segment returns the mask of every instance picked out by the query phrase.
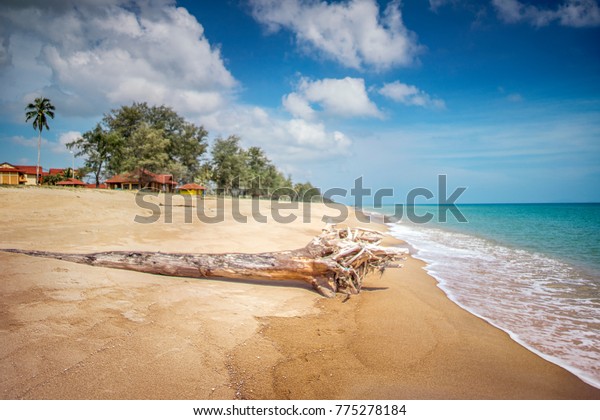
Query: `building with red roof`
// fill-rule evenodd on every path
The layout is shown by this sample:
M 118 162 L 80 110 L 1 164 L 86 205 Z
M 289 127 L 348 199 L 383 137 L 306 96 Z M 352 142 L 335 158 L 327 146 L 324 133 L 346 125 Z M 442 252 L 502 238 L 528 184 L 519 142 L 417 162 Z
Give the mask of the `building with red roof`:
M 0 164 L 0 184 L 17 185 L 36 185 L 36 170 L 37 166 L 33 165 L 13 165 L 7 162 L 5 162 Z M 41 182 L 42 177 L 48 173 L 43 172 L 42 167 L 39 167 L 39 178 Z
M 177 182 L 173 181 L 173 176 L 169 174 L 155 174 L 146 170 L 137 170 L 130 173 L 118 174 L 109 179 L 105 182 L 109 189 L 119 189 L 132 190 L 147 189 L 164 192 L 172 192 L 177 184 Z
M 100 183 L 97 187 L 95 183 L 91 183 L 93 184 L 87 184 L 86 183 L 85 188 L 94 189 L 106 189 L 108 188 L 107 184 L 103 183 Z
M 198 184 L 194 183 L 190 183 L 177 187 L 177 189 L 180 194 L 196 195 L 203 196 L 207 188 Z
M 87 183 L 82 182 L 82 181 L 75 178 L 68 178 L 67 180 L 61 181 L 56 183 L 57 186 L 61 186 L 80 187 L 85 187 Z

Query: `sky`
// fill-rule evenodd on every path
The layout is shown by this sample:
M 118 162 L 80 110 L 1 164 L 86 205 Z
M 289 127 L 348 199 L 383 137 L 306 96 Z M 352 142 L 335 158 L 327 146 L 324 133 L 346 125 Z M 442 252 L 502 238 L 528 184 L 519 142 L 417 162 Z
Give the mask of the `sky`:
M 260 146 L 279 167 L 296 181 L 309 181 L 323 189 L 351 189 L 360 176 L 365 189 L 394 189 L 389 202 L 404 203 L 410 189 L 426 187 L 436 196 L 428 204 L 460 187 L 467 187 L 458 203 L 522 202 L 600 202 L 600 7 L 597 0 L 391 0 L 233 0 L 211 1 L 130 0 L 3 0 L 0 4 L 0 162 L 35 165 L 37 157 L 37 134 L 25 118 L 24 106 L 38 96 L 48 97 L 56 107 L 56 115 L 42 139 L 42 167 L 70 167 L 73 158 L 64 145 L 94 127 L 107 111 L 137 102 L 169 106 L 188 120 L 208 129 L 210 139 L 237 134 L 245 147 Z M 447 175 L 448 192 L 437 191 L 440 174 Z

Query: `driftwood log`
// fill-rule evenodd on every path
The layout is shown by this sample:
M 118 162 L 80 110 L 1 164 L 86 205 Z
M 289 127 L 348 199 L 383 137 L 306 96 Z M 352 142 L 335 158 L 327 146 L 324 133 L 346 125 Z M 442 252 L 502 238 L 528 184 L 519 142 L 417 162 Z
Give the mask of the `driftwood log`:
M 384 236 L 380 232 L 361 228 L 347 228 L 339 229 L 331 224 L 304 248 L 288 251 L 251 254 L 241 253 L 213 254 L 178 254 L 155 252 L 114 251 L 83 254 L 76 254 L 16 249 L 2 249 L 1 251 L 55 259 L 94 266 L 122 269 L 147 273 L 181 277 L 250 280 L 292 280 L 306 282 L 325 297 L 333 297 L 338 292 L 349 294 L 356 294 L 360 292 L 365 276 L 375 270 L 383 271 L 388 267 L 402 267 L 394 261 L 404 258 L 405 250 L 397 248 L 383 247 L 379 245 Z

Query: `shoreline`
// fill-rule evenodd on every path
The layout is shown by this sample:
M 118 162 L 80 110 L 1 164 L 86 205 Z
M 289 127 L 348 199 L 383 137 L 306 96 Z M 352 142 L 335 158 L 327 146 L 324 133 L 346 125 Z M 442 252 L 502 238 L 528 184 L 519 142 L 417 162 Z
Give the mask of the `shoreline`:
M 388 269 L 381 279 L 371 275 L 359 296 L 324 299 L 303 284 L 185 279 L 86 266 L 61 261 L 0 253 L 0 343 L 1 399 L 234 399 L 239 398 L 312 399 L 506 399 L 600 399 L 600 391 L 558 366 L 539 357 L 512 340 L 508 334 L 463 309 L 450 300 L 423 268 L 425 263 L 410 256 L 403 269 Z M 292 249 L 304 246 L 322 229 L 326 206 L 312 205 L 309 224 L 299 220 L 290 224 L 249 222 L 244 225 L 229 219 L 217 224 L 184 223 L 184 207 L 173 207 L 173 223 L 131 224 L 135 214 L 146 214 L 133 202 L 133 193 L 53 190 L 0 190 L 3 218 L 1 247 L 77 252 L 128 250 L 175 252 L 258 252 Z M 240 205 L 243 214 L 253 214 L 248 201 Z M 215 201 L 206 201 L 208 210 L 214 211 Z M 389 237 L 387 245 L 400 243 Z M 272 203 L 260 203 L 267 211 Z
M 364 211 L 361 212 L 376 220 L 376 223 L 385 225 L 388 235 L 406 245 L 409 250 L 412 257 L 423 262 L 425 272 L 436 281 L 436 285 L 447 297 L 447 298 L 462 309 L 485 321 L 492 326 L 508 334 L 511 339 L 528 350 L 534 353 L 540 357 L 570 372 L 589 385 L 600 390 L 600 381 L 589 376 L 587 372 L 581 369 L 571 365 L 566 361 L 559 358 L 543 352 L 520 337 L 519 333 L 512 331 L 507 327 L 504 327 L 491 318 L 480 313 L 474 308 L 462 303 L 447 286 L 447 280 L 440 274 L 431 269 L 431 265 L 437 262 L 418 255 L 422 252 L 417 247 L 408 242 L 398 233 L 393 233 L 392 228 L 398 221 L 393 217 L 372 210 Z
M 235 381 L 243 386 L 237 388 L 241 399 L 554 399 L 600 399 L 600 391 L 564 368 L 541 357 L 512 339 L 508 333 L 456 304 L 438 286 L 436 279 L 424 271 L 425 261 L 409 256 L 403 269 L 388 269 L 381 279 L 372 275 L 360 294 L 343 303 L 343 298 L 317 303 L 320 312 L 306 320 L 272 317 L 261 319 L 261 329 L 252 340 L 233 352 L 236 358 Z M 413 310 L 398 311 L 398 298 L 403 292 L 389 282 L 404 282 L 418 302 L 420 320 L 415 320 Z M 270 351 L 268 358 L 273 364 L 272 372 L 266 372 L 261 364 L 245 353 L 247 346 Z M 303 329 L 308 325 L 314 328 L 301 334 L 302 347 L 298 345 L 298 337 L 290 338 L 289 332 Z M 423 313 L 422 305 L 436 313 L 432 300 L 440 304 L 444 315 Z M 409 331 L 410 337 L 399 340 L 393 336 L 393 332 Z M 404 245 L 403 241 L 390 236 L 386 246 Z M 398 323 L 399 317 L 413 317 L 411 325 Z M 452 334 L 443 330 L 437 322 L 451 326 Z M 406 279 L 403 270 L 409 270 L 411 279 Z M 302 371 L 301 380 L 296 375 Z
M 425 263 L 424 269 L 428 275 L 434 278 L 438 287 L 442 290 L 447 297 L 458 306 L 506 333 L 517 343 L 540 357 L 565 369 L 578 377 L 586 383 L 600 390 L 600 380 L 591 373 L 578 366 L 577 359 L 569 358 L 568 352 L 565 358 L 553 355 L 551 346 L 544 347 L 544 342 L 538 337 L 538 341 L 532 340 L 527 334 L 527 330 L 519 330 L 518 325 L 511 325 L 510 319 L 503 319 L 501 312 L 488 310 L 489 315 L 486 315 L 486 308 L 478 308 L 476 300 L 469 301 L 468 296 L 461 294 L 456 282 L 461 280 L 455 276 L 453 272 L 444 271 L 436 265 L 441 261 L 433 257 L 438 254 L 431 254 L 431 248 L 423 241 L 418 242 L 410 248 L 415 251 L 411 254 Z M 402 237 L 402 232 L 395 232 L 394 224 L 386 224 L 395 238 Z M 473 269 L 466 269 L 464 274 L 474 275 Z M 458 246 L 455 250 L 460 251 L 464 249 L 464 243 L 462 247 Z M 450 242 L 446 241 L 441 244 L 447 247 Z M 451 279 L 446 279 L 444 275 L 449 275 Z M 568 345 L 568 341 L 564 341 L 563 346 Z M 497 304 L 502 303 L 496 299 Z M 413 237 L 409 233 L 408 238 Z M 434 249 L 438 245 L 432 245 Z M 479 282 L 480 287 L 483 282 Z
M 588 377 L 584 371 L 568 365 L 567 363 L 556 357 L 546 354 L 532 346 L 528 344 L 515 333 L 499 325 L 495 322 L 487 317 L 480 314 L 477 311 L 462 304 L 442 285 L 440 279 L 435 275 L 430 273 L 427 269 L 428 261 L 420 259 L 424 265 L 424 269 L 430 277 L 432 277 L 436 282 L 437 286 L 442 290 L 449 300 L 450 300 L 462 309 L 481 319 L 491 325 L 491 326 L 500 330 L 507 334 L 510 338 L 512 340 L 534 354 L 551 363 L 556 365 L 578 377 L 580 380 L 593 387 L 600 390 L 600 383 Z M 414 257 L 418 259 L 420 257 Z

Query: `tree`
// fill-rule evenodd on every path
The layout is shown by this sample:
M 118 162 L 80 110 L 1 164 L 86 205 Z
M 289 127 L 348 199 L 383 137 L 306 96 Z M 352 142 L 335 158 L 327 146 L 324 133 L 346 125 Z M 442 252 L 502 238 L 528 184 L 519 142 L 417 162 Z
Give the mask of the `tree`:
M 160 169 L 170 171 L 178 179 L 184 182 L 190 182 L 202 172 L 200 159 L 207 149 L 207 140 L 208 132 L 201 126 L 197 126 L 186 121 L 170 108 L 163 105 L 150 107 L 147 103 L 134 103 L 130 106 L 123 106 L 105 115 L 103 121 L 110 131 L 116 133 L 121 139 L 125 147 L 139 128 L 143 125 L 162 132 L 162 137 L 169 140 L 165 150 L 168 156 L 168 165 Z M 120 172 L 124 170 L 123 163 L 128 157 L 117 155 L 110 162 L 110 169 L 114 172 Z
M 208 146 L 207 140 L 208 132 L 201 126 L 197 126 L 188 122 L 184 122 L 176 132 L 166 132 L 167 137 L 171 140 L 167 151 L 171 161 L 180 164 L 185 170 L 178 179 L 186 183 L 191 182 L 202 173 L 200 158 L 206 153 Z
M 249 191 L 252 197 L 258 197 L 263 194 L 269 183 L 267 178 L 271 175 L 269 171 L 271 165 L 270 161 L 260 147 L 250 147 L 246 154 L 247 162 L 246 160 L 248 181 Z
M 317 198 L 321 198 L 321 194 L 319 189 L 313 186 L 309 181 L 305 183 L 296 183 L 294 186 L 294 190 L 296 193 L 296 201 L 306 202 L 310 202 Z
M 168 166 L 169 157 L 166 151 L 170 141 L 165 137 L 164 132 L 160 129 L 150 127 L 147 123 L 142 123 L 131 136 L 123 148 L 123 170 L 131 172 L 138 172 L 140 187 L 147 183 L 145 178 L 148 176 L 148 172 L 161 171 Z
M 67 171 L 64 171 L 64 172 L 56 174 L 48 175 L 44 176 L 42 182 L 47 185 L 56 185 L 58 182 L 65 181 L 68 177 Z
M 39 174 L 41 151 L 41 135 L 44 127 L 48 130 L 50 129 L 47 121 L 47 117 L 54 119 L 54 112 L 55 108 L 51 103 L 49 99 L 42 97 L 37 97 L 33 103 L 29 103 L 26 107 L 26 123 L 33 118 L 33 123 L 32 123 L 34 130 L 38 131 L 38 135 L 36 177 L 36 185 L 39 185 Z
M 404 258 L 404 249 L 379 246 L 384 235 L 373 230 L 358 228 L 337 228 L 330 226 L 303 248 L 293 250 L 252 254 L 237 253 L 215 254 L 190 254 L 135 251 L 114 251 L 85 254 L 75 254 L 17 249 L 0 249 L 0 251 L 61 260 L 100 267 L 106 267 L 172 276 L 198 278 L 219 278 L 245 280 L 282 281 L 299 281 L 307 283 L 324 296 L 331 298 L 338 292 L 347 295 L 360 293 L 365 277 L 374 270 L 383 273 L 385 269 L 391 267 L 400 268 L 396 261 Z
M 287 195 L 287 193 L 292 191 L 292 182 L 290 177 L 285 177 L 283 173 L 279 171 L 274 164 L 267 165 L 265 177 L 262 185 L 266 191 L 270 193 L 271 199 L 278 200 L 281 195 Z M 295 197 L 289 197 L 292 199 Z
M 118 153 L 121 147 L 121 139 L 116 133 L 107 131 L 98 123 L 94 129 L 84 133 L 81 138 L 66 144 L 67 148 L 76 150 L 75 156 L 86 156 L 85 167 L 94 173 L 96 185 L 97 189 L 100 184 L 100 178 L 102 171 L 110 161 L 112 157 Z
M 212 158 L 211 162 L 212 180 L 216 183 L 218 188 L 223 190 L 226 194 L 231 193 L 233 188 L 240 188 L 240 180 L 244 179 L 247 173 L 246 158 L 246 152 L 239 144 L 240 138 L 232 134 L 227 139 L 217 138 L 212 149 Z

